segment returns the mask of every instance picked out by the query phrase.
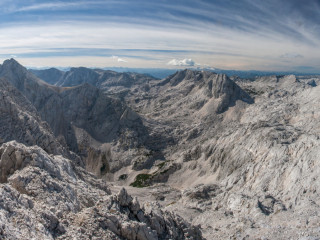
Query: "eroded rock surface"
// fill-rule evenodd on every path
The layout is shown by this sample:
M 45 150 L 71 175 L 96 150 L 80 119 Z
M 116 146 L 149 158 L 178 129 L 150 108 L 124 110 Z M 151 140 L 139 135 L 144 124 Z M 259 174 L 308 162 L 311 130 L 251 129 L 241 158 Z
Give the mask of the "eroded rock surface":
M 66 154 L 65 146 L 62 145 L 55 137 L 48 124 L 41 119 L 37 111 L 27 98 L 26 98 L 4 78 L 0 78 L 0 144 L 7 141 L 16 140 L 28 145 L 37 145 L 41 147 L 49 153 L 56 154 Z
M 164 239 L 202 239 L 201 233 L 198 227 L 190 225 L 177 215 L 163 210 L 155 203 L 145 203 L 144 206 L 140 206 L 138 199 L 130 196 L 123 187 L 117 195 L 111 195 L 109 188 L 104 181 L 97 179 L 76 166 L 69 160 L 59 156 L 49 155 L 39 147 L 27 147 L 14 141 L 3 144 L 0 149 L 0 168 L 1 182 L 7 182 L 0 185 L 0 238 L 5 239 L 82 239 L 86 238 L 143 240 Z

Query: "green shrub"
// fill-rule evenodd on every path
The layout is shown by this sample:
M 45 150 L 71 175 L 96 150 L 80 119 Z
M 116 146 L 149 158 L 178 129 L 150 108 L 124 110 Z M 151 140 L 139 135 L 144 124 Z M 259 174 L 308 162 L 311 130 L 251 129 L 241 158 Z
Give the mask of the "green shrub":
M 135 181 L 130 184 L 130 186 L 137 187 L 137 188 L 141 188 L 146 187 L 150 185 L 150 181 L 149 181 L 151 177 L 151 175 L 149 174 L 138 174 L 135 179 Z

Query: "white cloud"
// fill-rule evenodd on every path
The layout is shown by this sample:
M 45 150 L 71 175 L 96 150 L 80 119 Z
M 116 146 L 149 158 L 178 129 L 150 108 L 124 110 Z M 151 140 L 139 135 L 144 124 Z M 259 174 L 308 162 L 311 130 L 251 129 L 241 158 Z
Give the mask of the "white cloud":
M 173 59 L 167 63 L 168 65 L 179 66 L 194 66 L 195 64 L 195 62 L 191 59 L 180 59 L 182 60 L 177 59 Z
M 121 62 L 129 62 L 121 58 L 117 58 L 119 59 L 116 61 Z
M 112 59 L 117 61 L 118 62 L 123 62 L 127 63 L 128 61 L 124 59 L 120 58 L 117 56 L 112 56 Z

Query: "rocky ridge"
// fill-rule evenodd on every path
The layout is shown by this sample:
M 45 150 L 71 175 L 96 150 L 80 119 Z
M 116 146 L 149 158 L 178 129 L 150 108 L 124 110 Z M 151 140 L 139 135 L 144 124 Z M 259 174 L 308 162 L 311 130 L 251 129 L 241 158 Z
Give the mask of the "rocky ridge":
M 150 81 L 155 81 L 156 79 L 148 75 L 141 74 L 137 73 L 129 72 L 120 73 L 108 70 L 96 69 L 91 69 L 83 67 L 77 68 L 72 68 L 68 71 L 61 71 L 54 68 L 42 70 L 29 70 L 34 74 L 41 79 L 50 84 L 55 86 L 64 87 L 71 87 L 80 85 L 86 83 L 95 86 L 112 95 L 117 94 L 125 94 L 130 91 L 134 91 L 134 88 L 142 86 L 147 87 Z

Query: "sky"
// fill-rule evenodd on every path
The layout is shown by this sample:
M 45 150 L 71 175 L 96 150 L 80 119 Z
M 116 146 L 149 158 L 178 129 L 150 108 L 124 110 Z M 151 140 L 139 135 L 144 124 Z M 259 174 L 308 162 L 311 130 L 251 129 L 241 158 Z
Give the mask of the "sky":
M 237 70 L 320 72 L 320 0 L 151 0 L 76 0 L 57 1 L 37 0 L 0 0 L 0 60 L 14 58 L 24 65 L 30 67 L 67 67 L 72 66 L 101 67 L 162 68 L 181 68 L 192 67 Z

